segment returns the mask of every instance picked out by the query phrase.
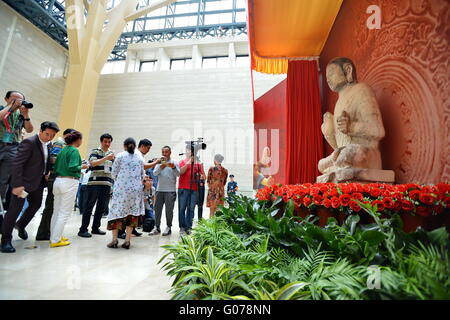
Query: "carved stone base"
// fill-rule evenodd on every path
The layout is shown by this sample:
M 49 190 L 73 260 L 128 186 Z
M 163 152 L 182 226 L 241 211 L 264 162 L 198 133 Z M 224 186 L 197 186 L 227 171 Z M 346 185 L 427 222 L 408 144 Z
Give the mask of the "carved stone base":
M 367 169 L 353 168 L 343 168 L 341 169 L 337 169 L 331 172 L 318 177 L 317 179 L 317 183 L 325 183 L 329 182 L 336 183 L 352 182 L 369 183 L 395 183 L 395 172 L 390 170 Z

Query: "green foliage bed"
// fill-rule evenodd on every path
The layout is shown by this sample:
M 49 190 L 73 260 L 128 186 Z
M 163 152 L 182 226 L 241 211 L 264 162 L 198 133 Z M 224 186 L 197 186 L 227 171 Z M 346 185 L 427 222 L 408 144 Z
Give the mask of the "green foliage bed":
M 315 224 L 317 217 L 310 216 L 305 219 L 293 216 L 294 204 L 290 201 L 281 216 L 277 205 L 240 196 L 229 199 L 229 208 L 221 208 L 213 219 L 201 221 L 191 236 L 183 237 L 178 244 L 162 246 L 167 251 L 160 261 L 169 276 L 174 276 L 174 281 L 171 290 L 174 299 L 243 299 L 247 300 L 298 299 L 318 300 L 325 299 L 348 299 L 367 300 L 390 299 L 450 299 L 450 277 L 449 236 L 445 228 L 428 232 L 421 230 L 407 234 L 402 231 L 402 220 L 396 215 L 384 220 L 371 205 L 360 204 L 374 219 L 376 223 L 369 225 L 360 225 L 358 215 L 348 217 L 343 226 L 339 226 L 335 218 L 330 218 L 325 228 L 320 228 Z

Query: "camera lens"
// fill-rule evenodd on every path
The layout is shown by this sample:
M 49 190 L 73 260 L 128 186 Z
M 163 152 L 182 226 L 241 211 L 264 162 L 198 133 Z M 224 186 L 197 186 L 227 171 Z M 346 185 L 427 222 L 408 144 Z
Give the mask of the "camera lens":
M 23 106 L 28 109 L 29 109 L 33 108 L 33 104 L 29 102 L 28 102 L 25 100 L 22 101 L 22 106 Z

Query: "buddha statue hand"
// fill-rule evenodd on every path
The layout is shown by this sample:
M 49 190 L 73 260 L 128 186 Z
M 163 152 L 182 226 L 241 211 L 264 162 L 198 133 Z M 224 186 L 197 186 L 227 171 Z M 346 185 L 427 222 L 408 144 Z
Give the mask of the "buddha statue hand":
M 344 134 L 348 134 L 349 132 L 350 118 L 346 111 L 342 111 L 344 112 L 337 118 L 337 128 L 340 132 Z

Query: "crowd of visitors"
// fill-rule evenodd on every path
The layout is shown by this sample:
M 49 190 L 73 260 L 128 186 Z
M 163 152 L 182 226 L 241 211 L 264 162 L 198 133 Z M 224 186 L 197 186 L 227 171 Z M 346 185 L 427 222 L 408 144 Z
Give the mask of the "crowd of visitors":
M 198 220 L 202 220 L 206 185 L 208 185 L 207 205 L 210 209 L 210 216 L 214 215 L 219 205 L 224 205 L 225 189 L 229 171 L 222 166 L 224 157 L 218 153 L 214 159 L 214 166 L 210 167 L 206 176 L 203 164 L 190 147 L 186 147 L 185 158 L 179 162 L 171 158 L 171 146 L 164 146 L 161 151 L 161 157 L 145 162 L 144 158 L 153 146 L 149 139 L 141 139 L 138 145 L 133 138 L 127 138 L 123 143 L 123 151 L 117 154 L 110 149 L 113 138 L 109 133 L 101 134 L 99 147 L 92 150 L 86 160 L 82 160 L 78 149 L 82 143 L 82 133 L 72 128 L 65 129 L 61 137 L 54 139 L 60 129 L 55 122 L 43 121 L 37 134 L 25 139 L 23 132 L 32 133 L 34 129 L 29 114 L 30 104 L 26 102 L 23 94 L 17 91 L 8 91 L 4 99 L 7 106 L 0 106 L 0 210 L 1 252 L 11 253 L 16 251 L 12 244 L 13 228 L 17 229 L 20 238 L 26 240 L 28 236 L 26 227 L 42 205 L 43 190 L 47 187 L 47 195 L 36 237 L 38 241 L 49 241 L 52 248 L 70 245 L 69 239 L 64 236 L 64 228 L 75 206 L 79 208 L 81 220 L 78 236 L 84 238 L 107 234 L 101 228 L 102 217 L 107 217 L 107 230 L 112 231 L 112 241 L 107 244 L 107 248 L 119 248 L 118 238 L 126 240 L 120 247 L 130 249 L 132 235 L 142 236 L 135 228 L 142 226 L 143 230 L 153 236 L 161 234 L 161 224 L 162 212 L 165 207 L 166 226 L 162 236 L 171 235 L 175 203 L 178 197 L 178 220 L 181 235 L 190 235 L 193 225 L 195 207 L 198 206 Z M 231 174 L 227 189 L 227 195 L 235 194 L 239 187 Z

